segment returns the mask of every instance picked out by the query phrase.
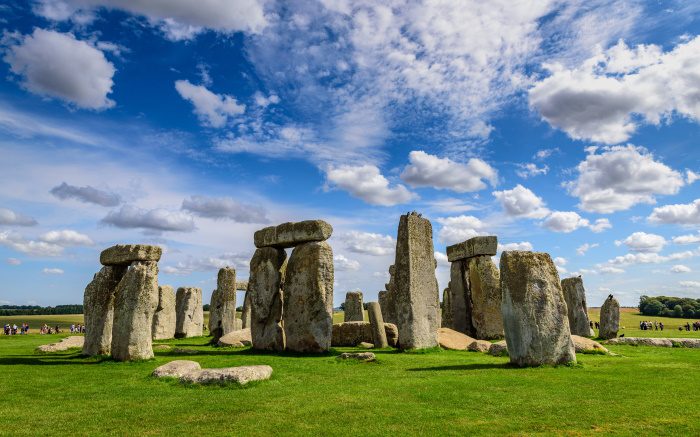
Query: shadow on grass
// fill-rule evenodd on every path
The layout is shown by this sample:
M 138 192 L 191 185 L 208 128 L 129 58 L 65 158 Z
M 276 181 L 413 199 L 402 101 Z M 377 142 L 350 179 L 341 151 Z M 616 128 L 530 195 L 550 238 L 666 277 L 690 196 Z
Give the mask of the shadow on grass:
M 472 364 L 457 365 L 415 368 L 407 369 L 407 371 L 454 371 L 465 370 L 467 371 L 472 370 L 495 369 L 509 369 L 518 368 L 509 363 L 474 363 Z
M 5 365 L 85 365 L 98 364 L 107 361 L 113 361 L 110 357 L 106 356 L 94 357 L 88 357 L 78 353 L 71 355 L 51 355 L 47 354 L 29 355 L 23 355 L 0 357 L 0 366 Z

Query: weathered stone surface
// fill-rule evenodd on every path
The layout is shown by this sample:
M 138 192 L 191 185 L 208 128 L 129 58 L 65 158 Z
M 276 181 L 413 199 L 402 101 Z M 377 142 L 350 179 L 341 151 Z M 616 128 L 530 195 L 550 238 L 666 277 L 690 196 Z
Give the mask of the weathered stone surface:
M 217 289 L 212 293 L 209 310 L 209 332 L 214 338 L 215 343 L 218 339 L 232 331 L 236 330 L 236 270 L 230 267 L 224 267 L 218 271 L 217 285 Z
M 694 338 L 651 338 L 629 337 L 616 337 L 618 338 L 613 338 L 605 342 L 607 344 L 622 344 L 640 346 L 669 347 L 673 347 L 700 348 L 700 339 Z
M 202 292 L 200 288 L 188 287 L 181 287 L 177 289 L 176 298 L 176 329 L 175 338 L 181 338 L 202 336 L 203 332 L 203 317 Z
M 476 340 L 469 344 L 467 348 L 468 350 L 473 351 L 485 353 L 488 353 L 491 347 L 492 343 L 488 341 L 484 340 Z
M 267 380 L 271 377 L 273 370 L 269 365 L 255 365 L 253 366 L 246 366 L 223 368 L 202 369 L 202 370 L 187 373 L 180 378 L 182 382 L 197 384 L 206 384 L 232 382 L 243 385 L 253 381 Z
M 432 236 L 432 227 L 430 221 L 415 213 L 401 215 L 398 232 L 396 255 L 396 279 L 395 304 L 397 323 L 400 335 L 400 345 L 402 349 L 417 349 L 428 348 L 437 346 L 437 331 L 439 327 L 439 293 L 435 270 L 436 264 Z
M 251 329 L 243 329 L 231 332 L 225 335 L 218 340 L 218 346 L 223 347 L 240 347 L 249 346 L 252 344 Z
M 237 291 L 247 291 L 248 289 L 248 281 L 237 281 L 235 285 Z
M 468 264 L 472 323 L 474 336 L 479 339 L 496 339 L 503 338 L 503 323 L 501 311 L 501 302 L 500 275 L 498 269 L 492 260 L 491 256 L 485 255 L 470 258 Z
M 474 328 L 472 324 L 472 305 L 469 287 L 469 281 L 468 260 L 459 260 L 451 263 L 450 272 L 450 285 L 449 289 L 451 293 L 450 301 L 452 312 L 452 329 L 471 336 L 474 335 Z
M 609 339 L 617 337 L 618 329 L 619 331 L 620 310 L 620 306 L 617 300 L 610 294 L 602 306 L 600 312 L 600 322 L 599 337 L 603 339 Z
M 502 311 L 505 335 L 511 363 L 521 366 L 537 366 L 545 364 L 555 365 L 576 361 L 574 346 L 570 334 L 566 307 L 557 270 L 549 254 L 520 251 L 506 251 L 501 254 L 500 268 L 502 295 Z
M 51 352 L 55 352 L 64 351 L 73 348 L 82 348 L 84 345 L 84 336 L 71 336 L 65 338 L 58 342 L 39 346 L 35 349 L 38 351 L 47 353 Z
M 92 281 L 86 288 L 84 294 L 84 319 L 86 330 L 83 348 L 83 354 L 91 356 L 98 355 L 109 355 L 111 348 L 115 291 L 127 268 L 126 266 L 104 266 L 94 277 Z
M 269 248 L 262 248 L 256 250 L 250 263 L 249 292 L 250 297 L 251 319 L 250 326 L 253 346 L 255 349 L 264 350 L 282 351 L 285 347 L 285 339 L 282 324 L 283 298 L 282 288 L 284 277 L 283 268 L 287 256 L 283 249 Z
M 346 360 L 351 359 L 366 362 L 376 361 L 376 357 L 374 353 L 370 352 L 348 352 L 340 354 L 337 359 Z
M 449 287 L 444 289 L 443 294 L 442 308 L 441 317 L 441 327 L 453 329 L 453 313 L 451 303 L 451 292 Z
M 247 290 L 244 296 L 244 301 L 241 316 L 241 328 L 243 329 L 250 328 L 251 324 L 251 298 L 252 294 Z
M 328 223 L 322 220 L 307 220 L 309 221 L 293 222 L 284 223 L 277 226 L 271 226 L 255 232 L 254 237 L 254 243 L 257 248 L 268 247 L 287 248 L 310 242 L 326 241 L 332 234 L 332 226 Z
M 572 334 L 571 337 L 574 344 L 575 350 L 577 353 L 584 352 L 597 351 L 601 352 L 608 353 L 607 349 L 599 343 L 586 337 L 584 337 Z
M 447 328 L 438 328 L 438 341 L 441 348 L 452 350 L 466 350 L 470 344 L 476 340 L 460 332 Z
M 134 261 L 129 267 L 117 287 L 115 294 L 114 315 L 111 348 L 111 356 L 118 361 L 142 360 L 153 358 L 152 341 L 152 326 L 154 314 L 158 304 L 158 264 L 154 261 Z
M 363 298 L 362 292 L 358 291 L 352 291 L 346 293 L 346 297 L 344 305 L 344 322 L 357 321 L 364 321 L 364 317 Z
M 101 264 L 106 266 L 113 265 L 128 265 L 135 261 L 149 261 L 158 262 L 162 254 L 162 250 L 159 246 L 135 244 L 136 245 L 116 245 L 102 251 L 100 258 Z
M 173 377 L 180 378 L 188 374 L 200 371 L 201 367 L 199 363 L 187 360 L 174 360 L 156 368 L 153 372 L 152 376 L 161 378 L 164 377 Z
M 584 337 L 589 336 L 591 331 L 587 310 L 585 291 L 581 276 L 563 279 L 561 282 L 562 289 L 567 306 L 567 312 L 570 330 L 573 335 Z
M 291 255 L 288 264 L 285 277 L 284 322 L 284 328 L 287 350 L 298 352 L 325 352 L 331 347 L 334 270 L 332 249 L 327 242 L 311 242 L 295 247 Z
M 371 327 L 369 322 L 345 322 L 332 325 L 332 347 L 349 346 L 356 346 L 363 342 L 369 343 L 373 343 L 373 337 Z M 395 324 L 384 323 L 384 327 L 388 345 L 392 347 L 397 347 L 398 341 L 398 330 Z
M 373 343 L 362 342 L 360 343 L 359 343 L 358 347 L 367 349 L 371 349 L 375 347 Z
M 368 305 L 368 313 L 371 331 L 372 331 L 372 343 L 378 348 L 384 348 L 388 347 L 388 343 L 380 306 L 378 302 L 370 302 Z
M 153 318 L 152 331 L 152 336 L 153 340 L 161 340 L 174 338 L 176 325 L 176 302 L 175 295 L 172 286 L 158 286 L 158 304 Z
M 472 257 L 484 255 L 489 256 L 495 256 L 497 252 L 497 236 L 477 236 L 463 242 L 449 246 L 446 249 L 448 260 L 450 262 L 467 259 Z
M 501 356 L 508 353 L 507 344 L 505 340 L 491 344 L 488 353 L 493 356 Z

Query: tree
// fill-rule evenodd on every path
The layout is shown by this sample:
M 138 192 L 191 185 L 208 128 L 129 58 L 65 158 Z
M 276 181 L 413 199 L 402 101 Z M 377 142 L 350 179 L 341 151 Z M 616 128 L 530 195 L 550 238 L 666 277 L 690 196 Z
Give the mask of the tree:
M 673 312 L 674 317 L 679 317 L 677 318 L 683 317 L 683 308 L 679 305 L 675 305 Z

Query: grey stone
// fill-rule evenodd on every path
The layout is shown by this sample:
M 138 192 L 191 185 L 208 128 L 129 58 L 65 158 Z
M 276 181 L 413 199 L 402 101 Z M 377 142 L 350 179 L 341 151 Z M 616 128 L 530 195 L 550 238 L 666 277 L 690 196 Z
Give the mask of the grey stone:
M 331 236 L 333 228 L 330 224 L 322 220 L 307 220 L 309 221 L 283 223 L 277 226 L 271 226 L 255 232 L 254 237 L 254 243 L 257 248 L 268 247 L 287 248 L 310 242 L 325 241 Z
M 617 337 L 617 334 L 619 330 L 620 310 L 620 306 L 617 300 L 610 294 L 602 306 L 600 312 L 600 322 L 599 337 L 603 339 L 609 339 Z
M 388 343 L 380 306 L 378 302 L 370 302 L 368 305 L 368 315 L 373 339 L 372 343 L 378 348 L 384 348 L 388 347 Z
M 484 340 L 476 340 L 469 344 L 467 348 L 468 350 L 477 352 L 488 353 L 491 347 L 491 342 Z
M 700 339 L 696 338 L 663 338 L 617 337 L 604 342 L 608 344 L 622 344 L 640 346 L 671 347 L 700 348 Z
M 570 330 L 572 334 L 577 336 L 586 337 L 590 335 L 590 322 L 588 317 L 586 299 L 582 278 L 580 276 L 563 279 L 561 282 L 562 289 L 567 306 L 567 311 Z
M 282 288 L 284 277 L 284 267 L 287 255 L 283 249 L 269 248 L 256 249 L 250 263 L 249 289 L 251 314 L 250 326 L 253 348 L 261 350 L 283 351 L 285 347 L 284 331 L 282 327 L 283 296 Z
M 237 291 L 247 291 L 248 289 L 248 281 L 237 281 L 235 285 Z
M 158 262 L 162 254 L 162 249 L 158 246 L 137 244 L 135 245 L 116 245 L 104 250 L 100 256 L 100 262 L 104 265 L 128 265 L 135 261 L 149 261 Z
M 441 327 L 453 329 L 453 313 L 451 303 L 451 292 L 449 287 L 444 289 L 443 294 L 442 308 L 441 317 Z
M 346 360 L 350 359 L 364 362 L 368 362 L 375 361 L 376 357 L 374 353 L 370 352 L 348 352 L 340 354 L 337 359 Z
M 396 289 L 395 304 L 400 340 L 401 349 L 418 349 L 434 347 L 438 346 L 437 337 L 437 331 L 439 327 L 439 295 L 437 280 L 435 274 L 435 265 L 434 250 L 432 236 L 432 227 L 430 222 L 415 212 L 401 216 L 399 224 L 395 264 L 396 268 Z
M 362 292 L 358 291 L 352 291 L 346 293 L 346 297 L 344 305 L 344 322 L 357 321 L 364 321 L 364 317 L 363 298 Z
M 71 336 L 65 338 L 58 342 L 39 346 L 35 349 L 38 351 L 47 353 L 52 352 L 66 351 L 66 350 L 74 348 L 83 348 L 84 344 L 84 336 Z
M 273 370 L 269 365 L 256 365 L 254 366 L 246 366 L 223 368 L 204 369 L 197 371 L 187 373 L 180 378 L 182 382 L 197 384 L 206 384 L 231 382 L 243 385 L 253 381 L 267 380 L 271 377 Z
M 202 292 L 200 288 L 190 287 L 181 287 L 177 289 L 176 298 L 176 329 L 175 338 L 195 337 L 203 335 L 203 317 Z
M 358 344 L 358 347 L 368 349 L 372 349 L 375 347 L 373 343 L 362 342 Z
M 503 338 L 503 323 L 501 311 L 501 302 L 500 275 L 498 269 L 492 260 L 491 256 L 484 255 L 470 258 L 468 262 L 469 280 L 469 292 L 471 304 L 471 317 L 474 337 L 478 339 L 498 339 Z
M 474 337 L 474 328 L 472 324 L 472 303 L 470 293 L 468 262 L 467 260 L 459 260 L 451 263 L 450 272 L 450 301 L 452 312 L 452 329 Z
M 505 340 L 501 340 L 503 341 L 496 342 L 492 344 L 491 345 L 488 352 L 490 355 L 498 357 L 504 354 L 508 354 L 507 344 Z
M 285 275 L 284 322 L 284 328 L 287 350 L 298 352 L 325 352 L 330 348 L 332 332 L 333 287 L 334 277 L 333 252 L 328 242 L 311 242 L 296 246 L 290 257 Z
M 472 257 L 484 255 L 495 256 L 497 252 L 497 236 L 477 236 L 463 242 L 449 246 L 446 249 L 448 260 L 450 262 L 467 259 Z
M 84 293 L 83 309 L 84 313 L 84 321 L 86 330 L 83 348 L 83 354 L 91 356 L 98 355 L 110 355 L 111 347 L 114 308 L 114 301 L 116 288 L 127 269 L 127 266 L 104 266 L 99 272 L 95 274 L 93 279 L 87 286 Z
M 161 378 L 166 377 L 173 377 L 180 378 L 188 374 L 200 371 L 201 367 L 199 363 L 187 360 L 174 360 L 158 367 L 152 372 L 152 376 Z
M 463 333 L 447 328 L 438 328 L 438 341 L 441 348 L 451 350 L 466 350 L 471 343 L 476 340 Z
M 244 329 L 240 330 L 237 330 L 229 333 L 220 338 L 217 345 L 223 347 L 240 347 L 249 346 L 252 344 L 252 340 L 251 333 L 250 329 Z
M 152 327 L 153 317 L 158 304 L 158 264 L 154 261 L 134 261 L 129 267 L 118 285 L 115 294 L 115 298 L 111 348 L 111 356 L 118 361 L 143 360 L 153 358 L 152 341 Z
M 244 298 L 244 302 L 242 310 L 241 317 L 242 329 L 250 328 L 251 324 L 251 292 L 246 291 Z
M 152 331 L 152 336 L 153 340 L 161 340 L 174 338 L 176 325 L 176 307 L 175 294 L 172 287 L 167 285 L 158 287 L 158 304 L 153 318 Z
M 390 277 L 389 282 L 385 284 L 386 290 L 378 292 L 378 299 L 382 312 L 385 323 L 396 323 L 396 319 L 395 298 L 396 294 L 395 283 L 395 266 L 391 265 L 389 268 L 389 273 Z
M 230 267 L 225 267 L 219 270 L 217 280 L 217 289 L 212 293 L 209 310 L 210 315 L 208 328 L 210 333 L 214 338 L 215 343 L 218 339 L 236 329 L 236 270 Z
M 572 334 L 571 337 L 574 344 L 576 353 L 583 352 L 599 352 L 608 353 L 609 351 L 599 343 L 595 341 L 588 338 Z
M 332 326 L 332 347 L 351 346 L 356 346 L 363 342 L 368 343 L 373 343 L 373 336 L 371 327 L 369 322 L 347 322 L 343 323 L 337 323 Z M 387 339 L 388 345 L 392 347 L 397 347 L 398 343 L 398 330 L 395 324 L 384 323 L 385 334 Z
M 502 311 L 506 343 L 511 363 L 521 366 L 557 365 L 576 361 L 574 346 L 570 334 L 566 307 L 557 270 L 549 254 L 520 251 L 506 251 L 501 254 L 500 268 L 502 295 Z

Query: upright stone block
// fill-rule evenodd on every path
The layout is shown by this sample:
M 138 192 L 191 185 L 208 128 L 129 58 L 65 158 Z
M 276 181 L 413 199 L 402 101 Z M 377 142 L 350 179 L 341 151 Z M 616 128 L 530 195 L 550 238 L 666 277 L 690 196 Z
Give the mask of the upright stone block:
M 556 268 L 549 254 L 518 251 L 506 251 L 501 254 L 500 268 L 502 296 L 502 312 L 506 342 L 511 363 L 521 366 L 537 366 L 545 364 L 554 365 L 576 361 L 574 345 L 571 338 L 567 316 L 567 310 Z
M 570 330 L 572 335 L 586 337 L 590 337 L 590 324 L 587 311 L 586 297 L 582 279 L 579 275 L 578 277 L 565 278 L 561 282 L 562 289 L 567 306 L 567 311 Z
M 481 255 L 469 259 L 468 264 L 471 307 L 471 315 L 474 338 L 487 340 L 503 338 L 503 323 L 501 309 L 501 303 L 502 299 L 500 285 L 500 276 L 499 271 L 489 255 Z
M 605 301 L 601 308 L 600 315 L 600 322 L 599 337 L 603 339 L 609 339 L 617 337 L 617 334 L 619 330 L 620 308 L 619 302 L 618 302 L 611 293 Z
M 244 303 L 243 305 L 241 317 L 242 329 L 250 329 L 251 323 L 251 293 L 247 290 L 244 297 Z
M 395 267 L 396 271 L 396 283 L 395 306 L 401 349 L 417 349 L 437 347 L 437 331 L 439 327 L 439 297 L 438 285 L 435 273 L 436 264 L 432 236 L 432 227 L 430 222 L 415 212 L 406 215 L 402 215 L 400 219 L 397 242 Z
M 388 343 L 386 335 L 385 327 L 379 303 L 375 302 L 370 302 L 368 305 L 368 315 L 371 329 L 373 342 L 375 348 L 384 348 L 388 347 Z
M 153 340 L 174 339 L 176 326 L 176 302 L 174 290 L 171 286 L 166 285 L 158 287 L 158 304 L 153 318 L 152 331 L 152 336 Z
M 286 255 L 285 250 L 269 247 L 256 249 L 250 263 L 249 291 L 251 306 L 251 321 L 250 325 L 253 348 L 261 350 L 283 351 L 285 347 L 284 331 L 282 326 L 283 294 L 282 288 L 283 284 Z
M 497 252 L 497 237 L 493 236 L 478 236 L 457 244 L 449 246 L 446 249 L 448 260 L 450 262 L 472 258 L 472 257 L 486 255 L 491 256 L 495 256 Z
M 449 287 L 443 290 L 442 312 L 441 315 L 441 327 L 453 329 L 453 316 L 451 304 L 451 292 Z
M 118 361 L 124 361 L 149 359 L 154 356 L 152 348 L 152 327 L 153 317 L 158 304 L 158 267 L 156 261 L 134 261 L 129 267 L 116 289 L 115 296 L 115 306 L 111 348 L 111 356 Z
M 127 268 L 126 266 L 104 266 L 95 276 L 85 289 L 83 306 L 84 310 L 84 321 L 86 330 L 83 348 L 83 355 L 110 355 L 112 337 L 115 291 Z
M 472 324 L 472 306 L 470 290 L 468 264 L 468 260 L 458 260 L 451 263 L 450 274 L 450 283 L 452 318 L 453 329 L 469 336 L 474 336 L 474 328 Z
M 200 288 L 190 287 L 181 287 L 177 289 L 176 300 L 176 329 L 175 338 L 195 337 L 203 335 L 203 317 L 202 292 Z
M 208 328 L 215 341 L 236 329 L 236 273 L 235 269 L 228 267 L 224 267 L 218 271 L 217 288 L 212 294 L 209 310 L 210 314 L 209 324 Z
M 363 298 L 362 292 L 358 291 L 352 291 L 346 293 L 346 297 L 344 307 L 344 322 L 357 321 L 364 321 L 364 317 Z
M 285 283 L 284 316 L 284 328 L 287 350 L 298 352 L 309 352 L 318 353 L 327 351 L 331 347 L 332 329 L 333 289 L 334 276 L 333 255 L 331 247 L 327 242 L 311 242 L 295 247 L 290 257 L 286 272 Z

